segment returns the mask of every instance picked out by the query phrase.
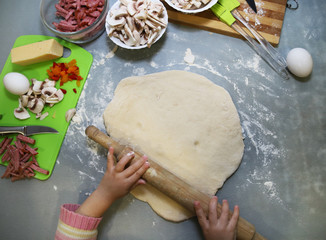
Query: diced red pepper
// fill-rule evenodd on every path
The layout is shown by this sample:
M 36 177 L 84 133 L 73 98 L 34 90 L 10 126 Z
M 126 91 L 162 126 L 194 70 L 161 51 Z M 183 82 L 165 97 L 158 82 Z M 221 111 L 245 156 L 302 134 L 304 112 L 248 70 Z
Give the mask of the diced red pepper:
M 74 59 L 67 63 L 59 63 L 53 62 L 52 66 L 48 69 L 47 68 L 47 72 L 48 74 L 50 79 L 57 81 L 61 80 L 60 81 L 60 86 L 61 86 L 65 83 L 72 80 L 80 80 L 84 79 L 79 75 L 79 68 L 76 64 L 76 60 Z M 80 83 L 77 83 L 77 86 L 80 86 Z
M 65 94 L 68 92 L 64 89 L 60 88 L 64 95 Z

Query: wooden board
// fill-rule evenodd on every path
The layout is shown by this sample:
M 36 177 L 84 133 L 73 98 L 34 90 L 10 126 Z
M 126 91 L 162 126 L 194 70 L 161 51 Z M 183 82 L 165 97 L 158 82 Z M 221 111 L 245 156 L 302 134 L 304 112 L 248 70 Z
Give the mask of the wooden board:
M 273 45 L 277 45 L 280 39 L 284 16 L 286 8 L 286 4 L 287 0 L 255 0 L 257 8 L 257 14 L 251 9 L 245 0 L 239 0 L 240 4 L 238 10 L 245 19 L 267 40 Z M 202 29 L 213 32 L 241 38 L 242 36 L 227 25 L 223 23 L 209 10 L 195 14 L 185 14 L 175 10 L 166 4 L 165 5 L 168 11 L 169 21 L 177 23 L 183 24 Z

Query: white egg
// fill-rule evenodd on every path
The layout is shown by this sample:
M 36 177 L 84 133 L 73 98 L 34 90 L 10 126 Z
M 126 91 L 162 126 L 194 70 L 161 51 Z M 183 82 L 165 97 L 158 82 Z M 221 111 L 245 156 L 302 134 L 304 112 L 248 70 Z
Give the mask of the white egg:
M 288 53 L 287 58 L 287 66 L 290 71 L 295 75 L 299 77 L 306 77 L 310 75 L 312 71 L 313 67 L 313 61 L 311 56 L 309 52 L 306 50 L 302 48 L 294 48 Z
M 16 72 L 10 72 L 5 75 L 3 79 L 3 82 L 6 89 L 13 94 L 18 95 L 22 95 L 26 93 L 29 89 L 30 85 L 29 81 L 27 78 L 27 77 L 20 73 Z

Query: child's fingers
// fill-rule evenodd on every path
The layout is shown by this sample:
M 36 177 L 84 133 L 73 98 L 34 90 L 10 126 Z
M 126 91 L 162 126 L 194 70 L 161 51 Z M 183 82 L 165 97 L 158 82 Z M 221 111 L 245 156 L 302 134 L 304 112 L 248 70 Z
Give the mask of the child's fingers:
M 136 173 L 146 162 L 148 159 L 149 158 L 145 155 L 138 159 L 134 159 L 136 160 L 129 166 L 128 167 L 128 168 L 124 170 L 126 171 L 124 173 L 126 177 L 129 177 Z
M 114 165 L 114 157 L 113 152 L 114 154 L 114 148 L 112 147 L 110 147 L 109 150 L 107 157 L 107 169 L 111 169 Z
M 199 201 L 195 201 L 194 204 L 195 211 L 198 219 L 198 221 L 202 229 L 207 229 L 209 227 L 209 223 L 205 214 L 201 206 Z
M 129 181 L 133 182 L 137 182 L 146 171 L 149 167 L 149 163 L 147 162 L 147 158 L 148 157 L 144 156 L 143 157 L 130 166 L 126 169 L 126 174 L 130 174 L 131 175 L 126 175 L 129 179 Z
M 215 226 L 217 223 L 217 205 L 218 199 L 215 195 L 210 201 L 209 206 L 209 212 L 208 217 L 210 225 L 211 225 Z
M 223 200 L 222 206 L 221 215 L 219 219 L 220 223 L 224 226 L 227 226 L 228 222 L 229 209 L 229 205 L 227 200 Z
M 118 172 L 122 172 L 125 168 L 125 167 L 131 159 L 133 159 L 135 155 L 132 151 L 128 153 L 122 157 L 116 165 L 116 171 Z
M 239 217 L 239 207 L 236 205 L 234 208 L 234 210 L 231 218 L 228 225 L 229 228 L 234 230 L 236 228 Z
M 143 179 L 139 179 L 131 188 L 130 190 L 132 190 L 138 186 L 138 185 L 142 185 L 146 184 L 146 181 Z

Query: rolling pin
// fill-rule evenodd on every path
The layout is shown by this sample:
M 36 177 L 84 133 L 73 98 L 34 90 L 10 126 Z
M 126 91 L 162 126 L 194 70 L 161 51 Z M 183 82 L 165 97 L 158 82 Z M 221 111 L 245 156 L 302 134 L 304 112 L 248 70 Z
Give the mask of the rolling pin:
M 202 207 L 207 215 L 211 196 L 203 193 L 194 188 L 189 184 L 155 162 L 149 159 L 150 167 L 142 176 L 148 183 L 183 206 L 191 212 L 195 213 L 194 206 L 194 201 L 200 201 Z M 121 145 L 94 126 L 90 126 L 86 128 L 85 132 L 87 136 L 107 149 L 110 147 L 114 147 L 114 153 L 117 157 L 119 159 L 130 151 L 134 151 L 131 148 Z M 240 217 L 237 225 L 237 239 L 242 240 L 266 240 L 265 238 L 255 231 L 255 227 L 243 218 Z M 143 155 L 135 151 L 135 156 L 133 161 L 137 161 Z M 221 213 L 221 206 L 219 203 L 217 209 L 218 217 Z M 229 216 L 231 216 L 233 212 L 229 212 Z

